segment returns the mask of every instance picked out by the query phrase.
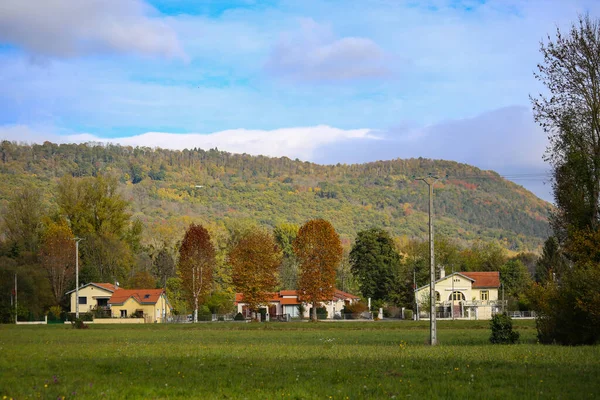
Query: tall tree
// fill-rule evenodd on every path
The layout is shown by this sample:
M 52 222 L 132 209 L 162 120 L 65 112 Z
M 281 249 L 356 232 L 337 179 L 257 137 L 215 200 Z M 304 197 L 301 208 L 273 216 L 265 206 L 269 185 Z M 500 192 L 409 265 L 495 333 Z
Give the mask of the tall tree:
M 129 204 L 118 191 L 118 182 L 115 177 L 99 175 L 95 177 L 76 178 L 66 175 L 59 181 L 57 201 L 60 214 L 68 219 L 71 230 L 75 236 L 85 238 L 81 243 L 80 250 L 82 261 L 82 282 L 99 279 L 105 281 L 125 280 L 134 263 L 133 250 L 139 250 L 139 239 L 141 235 L 141 222 L 129 220 L 131 216 L 127 211 Z
M 47 228 L 43 238 L 41 253 L 41 259 L 42 265 L 47 273 L 55 300 L 56 304 L 60 304 L 66 290 L 71 284 L 75 276 L 76 256 L 75 244 L 71 230 L 65 222 L 56 223 L 52 222 Z
M 276 226 L 273 233 L 278 245 L 282 249 L 283 257 L 281 264 L 279 273 L 281 285 L 284 289 L 297 289 L 298 272 L 299 264 L 293 250 L 293 242 L 297 236 L 299 228 L 298 225 L 287 223 L 283 223 Z
M 553 235 L 546 240 L 543 248 L 542 255 L 536 264 L 535 277 L 536 282 L 543 283 L 549 281 L 560 281 L 567 268 L 567 261 L 562 253 L 557 239 Z
M 519 260 L 514 259 L 506 262 L 500 269 L 500 279 L 502 284 L 510 296 L 517 298 L 523 294 L 531 281 L 531 277 L 525 265 Z
M 40 191 L 28 186 L 16 192 L 11 198 L 3 215 L 3 219 L 7 238 L 11 244 L 31 253 L 37 253 L 41 236 L 42 222 L 42 218 L 44 214 L 44 205 L 42 201 L 42 195 Z
M 322 219 L 317 219 L 306 222 L 300 229 L 293 245 L 294 251 L 300 262 L 300 269 L 299 288 L 303 297 L 312 303 L 311 320 L 317 321 L 317 306 L 320 301 L 326 301 L 331 299 L 335 290 L 336 269 L 341 260 L 343 251 L 340 238 L 331 223 Z
M 233 282 L 237 292 L 243 293 L 243 301 L 253 313 L 257 312 L 260 306 L 268 304 L 268 300 L 278 283 L 277 275 L 281 260 L 281 252 L 272 235 L 260 229 L 253 229 L 245 234 L 232 249 L 229 255 L 229 261 L 233 269 Z
M 580 17 L 578 23 L 572 25 L 567 36 L 557 28 L 554 40 L 548 34 L 547 43 L 541 43 L 540 50 L 545 60 L 538 65 L 538 72 L 534 75 L 546 88 L 550 94 L 531 98 L 535 119 L 547 133 L 550 142 L 545 159 L 550 162 L 554 170 L 554 180 L 553 185 L 556 207 L 556 212 L 553 217 L 555 232 L 562 243 L 568 236 L 570 231 L 588 229 L 597 230 L 599 226 L 600 206 L 599 202 L 600 194 L 600 23 L 587 15 Z
M 600 20 L 593 20 L 588 15 L 580 17 L 578 22 L 572 25 L 567 36 L 557 29 L 555 38 L 548 37 L 547 43 L 542 43 L 540 47 L 544 60 L 538 67 L 537 78 L 547 87 L 549 97 L 541 96 L 532 99 L 535 118 L 547 133 L 550 143 L 545 157 L 553 167 L 553 185 L 556 208 L 552 221 L 554 232 L 566 256 L 573 264 L 563 272 L 560 283 L 547 279 L 545 283 L 533 286 L 529 297 L 538 315 L 538 338 L 544 342 L 558 342 L 564 344 L 592 344 L 600 341 L 600 298 L 597 287 L 600 281 L 600 203 Z
M 351 268 L 353 275 L 357 278 L 362 295 L 366 298 L 371 298 L 375 300 L 390 300 L 392 294 L 395 290 L 401 263 L 401 258 L 395 248 L 394 242 L 387 231 L 379 228 L 372 228 L 368 230 L 359 232 L 357 236 L 356 241 L 350 253 Z
M 212 272 L 215 262 L 215 250 L 211 242 L 209 232 L 201 225 L 191 224 L 185 234 L 179 250 L 179 256 L 178 271 L 182 281 L 182 286 L 190 302 L 194 308 L 194 322 L 198 322 L 198 305 L 210 291 L 212 284 Z
M 156 276 L 159 277 L 162 286 L 166 289 L 167 280 L 172 277 L 176 276 L 175 263 L 166 243 L 163 243 L 163 247 L 159 251 L 153 261 L 153 271 Z

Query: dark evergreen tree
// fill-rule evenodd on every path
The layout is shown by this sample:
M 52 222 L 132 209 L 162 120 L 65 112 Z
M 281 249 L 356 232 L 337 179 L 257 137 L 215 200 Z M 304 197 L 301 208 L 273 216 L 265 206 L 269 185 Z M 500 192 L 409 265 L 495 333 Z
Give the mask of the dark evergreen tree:
M 368 230 L 359 232 L 357 236 L 356 241 L 350 253 L 351 269 L 354 276 L 357 280 L 362 294 L 365 298 L 371 298 L 374 300 L 390 300 L 393 294 L 397 288 L 396 285 L 400 270 L 401 257 L 395 249 L 393 241 L 389 234 L 384 230 L 377 228 L 373 228 Z

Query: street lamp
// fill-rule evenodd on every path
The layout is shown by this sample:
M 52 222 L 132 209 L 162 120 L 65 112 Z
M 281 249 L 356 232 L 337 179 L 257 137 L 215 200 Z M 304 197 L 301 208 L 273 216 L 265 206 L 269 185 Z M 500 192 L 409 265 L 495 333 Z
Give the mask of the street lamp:
M 76 319 L 79 319 L 79 264 L 78 259 L 79 261 L 78 252 L 79 242 L 85 239 L 76 237 L 71 240 L 74 240 L 76 245 Z
M 424 178 L 415 178 L 416 180 L 420 180 L 426 183 L 429 188 L 429 242 L 430 264 L 430 344 L 433 346 L 437 344 L 437 339 L 435 297 L 435 272 L 434 249 L 434 238 L 433 215 L 433 185 L 439 178 L 430 174 Z

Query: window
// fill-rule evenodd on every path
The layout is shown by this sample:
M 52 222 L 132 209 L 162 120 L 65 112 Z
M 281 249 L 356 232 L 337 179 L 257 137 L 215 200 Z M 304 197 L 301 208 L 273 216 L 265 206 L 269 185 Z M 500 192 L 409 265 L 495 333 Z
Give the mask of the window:
M 480 293 L 480 297 L 481 301 L 488 301 L 489 299 L 489 291 L 487 290 L 482 290 Z
M 144 297 L 144 299 L 149 299 L 150 298 L 150 294 L 145 294 Z
M 108 305 L 108 299 L 104 298 L 105 299 L 97 299 L 97 303 L 99 307 L 107 307 Z
M 127 316 L 127 310 L 120 310 L 120 315 L 122 318 L 126 318 Z
M 436 291 L 435 294 L 436 302 L 440 302 L 441 300 L 440 293 Z
M 87 297 L 79 297 L 79 304 L 82 305 L 87 305 Z
M 464 302 L 465 298 L 465 297 L 463 293 L 458 291 L 454 291 L 450 296 L 450 300 L 458 301 L 463 300 Z

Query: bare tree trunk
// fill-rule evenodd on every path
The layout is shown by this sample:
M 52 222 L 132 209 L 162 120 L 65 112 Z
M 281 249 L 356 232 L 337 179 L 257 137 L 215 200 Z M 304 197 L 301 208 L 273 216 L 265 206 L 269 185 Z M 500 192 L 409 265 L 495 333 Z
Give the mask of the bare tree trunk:
M 313 302 L 312 305 L 313 305 L 311 311 L 311 321 L 316 322 L 317 322 L 317 302 Z
M 194 311 L 194 316 L 193 320 L 195 323 L 198 322 L 198 295 L 196 294 L 194 294 L 194 302 L 195 306 Z

